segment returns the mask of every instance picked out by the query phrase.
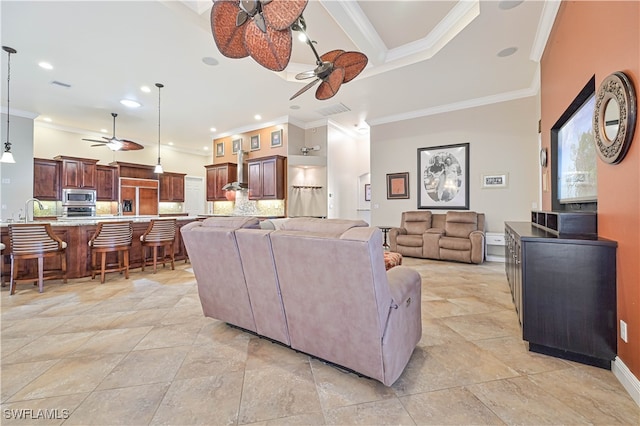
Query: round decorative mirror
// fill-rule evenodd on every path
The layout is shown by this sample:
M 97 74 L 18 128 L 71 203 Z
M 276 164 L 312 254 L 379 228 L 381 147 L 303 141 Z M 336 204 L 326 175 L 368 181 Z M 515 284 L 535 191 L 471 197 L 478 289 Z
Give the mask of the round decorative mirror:
M 621 162 L 628 150 L 632 140 L 635 128 L 637 111 L 637 101 L 634 88 L 627 76 L 622 72 L 615 72 L 607 77 L 601 84 L 597 92 L 593 122 L 594 138 L 597 152 L 600 158 L 607 163 L 614 164 Z

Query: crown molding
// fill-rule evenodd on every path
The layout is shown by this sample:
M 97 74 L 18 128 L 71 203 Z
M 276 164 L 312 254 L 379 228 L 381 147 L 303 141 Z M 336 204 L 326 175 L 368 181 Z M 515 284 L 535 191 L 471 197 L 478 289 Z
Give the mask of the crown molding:
M 15 108 L 11 108 L 9 116 L 14 116 L 31 119 L 34 120 L 39 116 L 39 114 L 28 111 L 20 110 L 16 110 Z M 7 108 L 3 106 L 0 110 L 2 114 L 7 114 Z
M 561 3 L 560 0 L 544 1 L 543 8 L 532 47 L 530 53 L 529 58 L 535 62 L 540 62 L 542 56 L 552 29 L 558 11 Z

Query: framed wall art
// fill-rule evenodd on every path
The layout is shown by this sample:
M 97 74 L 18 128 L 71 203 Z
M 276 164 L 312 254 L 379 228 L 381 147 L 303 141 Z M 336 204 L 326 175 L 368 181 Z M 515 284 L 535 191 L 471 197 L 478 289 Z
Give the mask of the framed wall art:
M 409 172 L 403 172 L 401 173 L 395 173 L 387 174 L 387 199 L 409 199 Z
M 250 147 L 251 151 L 259 150 L 260 148 L 260 134 L 251 136 L 250 141 Z
M 418 150 L 418 209 L 469 209 L 469 143 L 420 148 Z
M 242 139 L 240 138 L 232 141 L 232 153 L 235 154 L 242 148 Z
M 483 174 L 482 177 L 481 184 L 482 188 L 506 188 L 508 185 L 508 173 L 495 173 L 491 174 Z
M 280 129 L 271 132 L 271 146 L 272 148 L 282 146 L 282 129 Z
M 216 157 L 223 157 L 224 155 L 224 142 L 218 142 L 220 143 L 216 143 Z
M 365 201 L 371 201 L 371 185 L 369 184 L 365 184 L 364 187 L 364 197 Z

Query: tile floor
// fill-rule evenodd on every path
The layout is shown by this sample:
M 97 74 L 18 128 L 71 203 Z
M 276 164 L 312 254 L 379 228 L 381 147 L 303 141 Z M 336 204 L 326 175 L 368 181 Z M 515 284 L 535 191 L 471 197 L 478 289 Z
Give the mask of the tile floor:
M 110 273 L 105 284 L 87 279 L 46 282 L 43 295 L 29 284 L 19 285 L 17 295 L 9 296 L 7 286 L 1 290 L 2 323 L 1 376 L 2 424 L 127 425 L 256 424 L 590 424 L 640 424 L 640 409 L 609 371 L 528 352 L 521 335 L 505 277 L 503 264 L 467 265 L 405 258 L 404 264 L 418 270 L 423 278 L 422 306 L 423 336 L 401 378 L 391 387 L 350 374 L 202 315 L 193 274 L 188 264 L 180 264 L 175 271 L 162 270 L 155 274 L 134 270 L 128 280 Z

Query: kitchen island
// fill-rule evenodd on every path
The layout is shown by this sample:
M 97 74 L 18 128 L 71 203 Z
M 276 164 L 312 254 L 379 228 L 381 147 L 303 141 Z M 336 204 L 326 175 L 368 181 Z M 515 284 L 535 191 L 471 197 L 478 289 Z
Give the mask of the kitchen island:
M 61 219 L 49 221 L 55 234 L 67 243 L 66 256 L 68 279 L 91 276 L 91 255 L 88 242 L 94 234 L 97 227 L 97 223 L 103 221 L 126 221 L 131 220 L 133 224 L 133 232 L 132 245 L 130 251 L 130 268 L 137 268 L 142 266 L 142 248 L 140 240 L 140 236 L 144 233 L 152 219 L 158 218 L 158 216 L 98 216 L 85 218 Z M 8 224 L 3 222 L 0 226 L 0 238 L 6 247 L 2 254 L 2 269 L 3 283 L 8 281 L 8 277 L 10 273 L 10 241 Z M 194 216 L 176 216 L 177 223 L 175 253 L 175 261 L 187 259 L 186 250 L 182 240 L 180 231 L 182 226 L 199 219 Z M 37 276 L 37 266 L 35 260 L 31 262 L 21 262 L 20 269 L 20 275 L 27 273 L 31 276 Z M 60 268 L 60 260 L 57 258 L 45 259 L 45 268 Z M 108 254 L 113 257 L 107 261 L 115 261 L 115 253 Z

